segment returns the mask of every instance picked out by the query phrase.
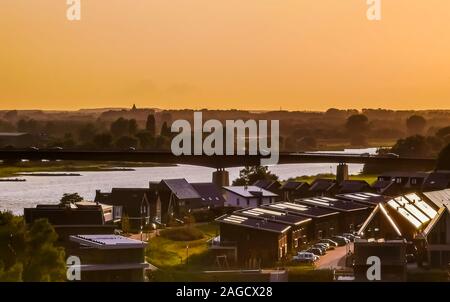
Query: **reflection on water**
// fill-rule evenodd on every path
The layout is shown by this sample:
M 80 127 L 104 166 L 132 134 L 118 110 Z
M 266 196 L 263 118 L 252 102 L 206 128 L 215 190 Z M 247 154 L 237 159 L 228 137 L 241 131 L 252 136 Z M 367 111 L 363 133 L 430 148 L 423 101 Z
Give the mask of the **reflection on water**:
M 180 165 L 173 167 L 159 167 L 137 168 L 133 171 L 95 172 L 80 172 L 81 176 L 60 176 L 56 177 L 40 176 L 28 176 L 20 177 L 28 180 L 24 182 L 0 182 L 0 210 L 9 210 L 17 214 L 21 214 L 24 207 L 32 207 L 41 203 L 57 203 L 63 194 L 76 192 L 88 200 L 93 200 L 96 190 L 109 191 L 114 187 L 148 187 L 150 181 L 159 181 L 165 178 L 185 178 L 191 182 L 211 182 L 213 169 L 186 165 Z M 329 164 L 319 163 L 317 164 L 292 164 L 272 166 L 270 170 L 282 179 L 304 175 L 315 175 L 321 173 L 335 173 L 337 164 Z M 349 164 L 349 174 L 358 174 L 364 166 L 359 164 Z M 238 177 L 240 168 L 229 168 L 230 181 Z M 375 149 L 368 149 L 356 150 L 360 153 L 368 152 L 373 153 Z M 355 150 L 348 150 L 348 153 L 356 153 Z

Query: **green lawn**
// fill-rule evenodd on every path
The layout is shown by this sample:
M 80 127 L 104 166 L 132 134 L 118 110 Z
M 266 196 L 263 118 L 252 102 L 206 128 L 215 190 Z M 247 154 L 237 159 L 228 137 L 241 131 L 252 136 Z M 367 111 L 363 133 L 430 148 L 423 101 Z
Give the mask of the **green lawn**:
M 147 260 L 152 264 L 161 269 L 192 269 L 206 265 L 205 260 L 210 260 L 208 257 L 208 250 L 207 241 L 217 235 L 218 229 L 218 225 L 214 223 L 209 223 L 207 224 L 197 224 L 194 226 L 188 226 L 200 230 L 204 236 L 202 239 L 190 241 L 176 241 L 165 238 L 161 236 L 150 239 L 147 249 Z M 186 258 L 189 252 L 189 263 L 186 267 Z M 189 246 L 188 253 L 187 252 L 187 246 Z
M 311 176 L 300 176 L 295 178 L 295 181 L 301 181 L 309 183 L 312 183 L 315 179 L 320 178 L 331 179 L 335 179 L 337 175 L 331 174 L 317 174 L 319 175 Z M 372 184 L 377 180 L 377 176 L 375 175 L 368 175 L 362 174 L 360 175 L 350 175 L 349 179 L 354 180 L 363 180 L 370 184 Z

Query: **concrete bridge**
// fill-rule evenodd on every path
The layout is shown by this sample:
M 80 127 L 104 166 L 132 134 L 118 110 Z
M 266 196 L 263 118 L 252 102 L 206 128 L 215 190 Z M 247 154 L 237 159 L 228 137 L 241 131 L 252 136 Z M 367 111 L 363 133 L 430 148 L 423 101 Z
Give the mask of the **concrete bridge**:
M 220 178 L 227 177 L 227 173 L 226 168 L 256 165 L 260 165 L 261 155 L 215 155 L 211 156 L 203 155 L 186 155 L 176 156 L 167 151 L 106 151 L 84 150 L 70 150 L 48 149 L 37 150 L 29 149 L 23 150 L 13 149 L 11 150 L 0 150 L 0 160 L 7 161 L 19 161 L 24 159 L 33 161 L 44 160 L 94 161 L 117 161 L 140 162 L 151 162 L 169 164 L 184 164 L 208 167 L 217 169 L 216 176 Z M 371 156 L 366 154 L 322 153 L 280 153 L 279 160 L 279 164 L 316 163 L 339 163 L 337 174 L 338 179 L 345 179 L 348 172 L 347 164 L 374 164 L 407 166 L 430 167 L 434 167 L 436 163 L 436 158 L 410 157 L 380 156 Z M 227 183 L 226 179 L 222 179 L 221 183 Z

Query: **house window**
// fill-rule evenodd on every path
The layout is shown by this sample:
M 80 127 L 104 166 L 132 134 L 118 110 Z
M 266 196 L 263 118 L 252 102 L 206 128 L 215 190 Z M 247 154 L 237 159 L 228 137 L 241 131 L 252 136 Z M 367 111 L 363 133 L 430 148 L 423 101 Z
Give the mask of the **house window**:
M 413 185 L 417 184 L 417 179 L 413 178 L 412 180 L 411 178 L 411 184 L 415 184 Z
M 114 206 L 114 219 L 117 219 L 122 217 L 122 206 Z
M 239 206 L 240 204 L 240 200 L 238 197 L 236 200 L 236 205 Z
M 247 206 L 250 206 L 250 201 L 251 200 L 247 199 Z

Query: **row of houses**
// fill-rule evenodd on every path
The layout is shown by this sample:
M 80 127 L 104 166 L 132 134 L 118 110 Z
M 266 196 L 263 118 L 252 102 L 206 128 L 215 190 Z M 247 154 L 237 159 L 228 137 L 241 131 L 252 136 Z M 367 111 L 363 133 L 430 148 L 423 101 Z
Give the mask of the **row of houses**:
M 415 257 L 419 265 L 426 263 L 432 267 L 447 267 L 450 262 L 450 189 L 420 193 L 412 193 L 395 197 L 377 205 L 361 227 L 357 233 L 364 238 L 376 240 L 383 242 L 389 240 L 403 240 L 407 243 L 408 253 Z
M 354 193 L 352 194 L 340 194 L 333 197 L 326 197 L 322 196 L 297 199 L 292 202 L 285 201 L 262 204 L 237 210 L 230 214 L 226 214 L 216 219 L 220 226 L 220 236 L 213 243 L 211 249 L 216 251 L 217 256 L 235 255 L 235 260 L 241 265 L 252 266 L 248 264 L 260 266 L 270 265 L 285 258 L 290 254 L 294 254 L 303 249 L 306 245 L 319 239 L 328 237 L 345 232 L 355 232 L 360 227 L 372 210 L 377 204 L 386 200 L 387 198 L 375 193 Z
M 369 192 L 338 194 L 333 197 L 322 196 L 297 199 L 292 202 L 283 201 L 237 210 L 216 219 L 220 226 L 220 236 L 213 241 L 212 249 L 219 255 L 234 255 L 239 264 L 249 266 L 267 266 L 286 258 L 290 254 L 294 254 L 308 244 L 320 239 L 342 233 L 355 232 L 363 238 L 355 242 L 355 274 L 366 269 L 367 264 L 364 255 L 369 251 L 374 255 L 386 258 L 384 264 L 392 264 L 392 277 L 398 273 L 401 277 L 406 270 L 406 259 L 413 259 L 419 266 L 426 265 L 432 267 L 446 269 L 450 261 L 450 189 L 421 193 L 410 193 L 393 198 Z
M 310 184 L 306 182 L 288 181 L 283 184 L 275 180 L 263 180 L 257 181 L 254 185 L 279 195 L 280 199 L 290 201 L 300 198 L 315 196 L 332 196 L 338 194 L 361 192 L 372 192 L 387 196 L 396 196 L 405 193 L 421 191 L 421 192 L 441 190 L 450 188 L 450 171 L 438 171 L 428 172 L 389 172 L 379 175 L 374 183 L 370 184 L 363 180 L 346 180 L 338 182 L 334 179 L 316 179 Z

